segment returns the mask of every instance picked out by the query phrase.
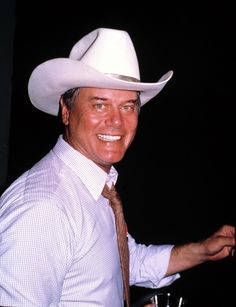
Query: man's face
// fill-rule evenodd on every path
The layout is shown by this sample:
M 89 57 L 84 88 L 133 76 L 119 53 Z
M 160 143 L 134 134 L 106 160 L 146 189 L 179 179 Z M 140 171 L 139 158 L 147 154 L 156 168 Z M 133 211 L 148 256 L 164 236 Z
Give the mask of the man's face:
M 93 88 L 81 88 L 77 97 L 71 110 L 68 110 L 64 103 L 61 104 L 62 108 L 62 120 L 66 127 L 65 134 L 65 139 L 69 144 L 88 158 L 92 160 L 106 171 L 108 171 L 111 165 L 121 160 L 132 141 L 136 132 L 138 120 L 138 94 L 134 91 Z

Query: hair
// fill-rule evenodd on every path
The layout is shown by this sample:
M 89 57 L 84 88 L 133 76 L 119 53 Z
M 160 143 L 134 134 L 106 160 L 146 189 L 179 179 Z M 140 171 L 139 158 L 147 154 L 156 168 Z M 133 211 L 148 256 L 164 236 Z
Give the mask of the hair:
M 65 104 L 69 111 L 70 110 L 71 110 L 73 106 L 75 99 L 78 95 L 80 88 L 76 87 L 78 88 L 74 88 L 67 90 L 63 95 L 62 93 L 61 98 Z
M 75 100 L 79 93 L 80 88 L 76 87 L 78 88 L 74 88 L 67 90 L 63 95 L 62 93 L 61 98 L 65 104 L 69 111 L 70 110 L 71 110 L 73 106 Z M 137 102 L 138 113 L 140 113 L 141 107 L 140 92 L 137 92 L 138 95 Z

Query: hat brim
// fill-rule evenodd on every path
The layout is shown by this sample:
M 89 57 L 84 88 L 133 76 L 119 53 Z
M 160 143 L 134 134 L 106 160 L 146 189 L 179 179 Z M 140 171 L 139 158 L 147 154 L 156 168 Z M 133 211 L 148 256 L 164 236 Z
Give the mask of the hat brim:
M 173 71 L 169 71 L 160 78 L 157 82 L 153 83 L 134 82 L 118 79 L 102 73 L 94 69 L 80 61 L 78 61 L 66 58 L 58 58 L 52 60 L 46 61 L 35 68 L 30 77 L 28 85 L 28 91 L 30 100 L 35 107 L 42 111 L 52 115 L 58 115 L 59 107 L 59 102 L 61 95 L 70 89 L 78 87 L 91 87 L 115 89 L 139 91 L 140 95 L 141 105 L 143 105 L 159 93 L 170 79 L 173 75 Z

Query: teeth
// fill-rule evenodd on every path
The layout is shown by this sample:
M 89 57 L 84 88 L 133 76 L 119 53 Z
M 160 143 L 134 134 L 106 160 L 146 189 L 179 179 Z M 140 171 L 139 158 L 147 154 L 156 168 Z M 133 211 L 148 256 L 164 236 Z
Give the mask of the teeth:
M 120 136 L 116 136 L 108 135 L 98 134 L 98 138 L 101 140 L 106 141 L 116 141 L 121 139 L 121 138 Z

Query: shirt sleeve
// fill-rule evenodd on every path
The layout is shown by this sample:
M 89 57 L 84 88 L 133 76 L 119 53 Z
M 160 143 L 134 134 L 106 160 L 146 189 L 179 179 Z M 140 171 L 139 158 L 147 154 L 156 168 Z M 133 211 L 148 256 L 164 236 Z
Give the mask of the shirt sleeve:
M 63 283 L 63 279 L 66 273 L 66 268 L 70 263 L 72 248 L 70 237 L 72 237 L 64 214 L 56 205 L 46 200 L 36 204 L 29 203 L 22 206 L 13 206 L 3 213 L 2 219 L 0 261 L 0 305 L 9 306 L 48 306 L 52 303 L 59 302 Z
M 171 284 L 180 277 L 180 274 L 176 274 L 166 277 L 165 276 L 168 266 L 170 255 L 173 245 L 151 245 L 137 244 L 130 234 L 128 236 L 128 240 L 130 255 L 130 285 L 134 285 L 149 288 L 160 288 Z

